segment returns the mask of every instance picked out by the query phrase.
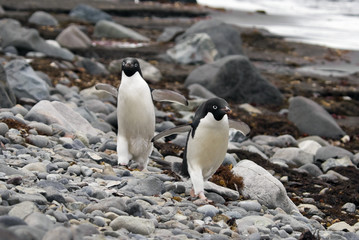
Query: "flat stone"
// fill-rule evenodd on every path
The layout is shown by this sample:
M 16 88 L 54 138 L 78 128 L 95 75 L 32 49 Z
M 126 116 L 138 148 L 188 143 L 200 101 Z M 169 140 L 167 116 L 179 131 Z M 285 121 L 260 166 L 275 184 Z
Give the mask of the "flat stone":
M 128 230 L 128 231 L 133 233 L 136 234 L 148 235 L 154 232 L 155 230 L 155 226 L 153 221 L 152 220 L 135 217 L 129 216 L 120 216 L 113 220 L 110 224 L 110 228 L 111 226 L 114 231 L 124 228 Z
M 31 214 L 35 212 L 39 212 L 39 210 L 34 202 L 26 201 L 15 205 L 9 212 L 8 215 L 10 216 L 17 217 L 21 219 L 24 219 Z

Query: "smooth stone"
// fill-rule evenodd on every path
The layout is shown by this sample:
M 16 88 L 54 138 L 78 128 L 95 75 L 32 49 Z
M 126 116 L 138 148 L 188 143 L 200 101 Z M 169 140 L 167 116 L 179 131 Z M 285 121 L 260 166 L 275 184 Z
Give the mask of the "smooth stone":
M 320 168 L 316 165 L 312 163 L 307 163 L 307 164 L 300 166 L 298 169 L 302 170 L 306 172 L 312 176 L 317 177 L 323 174 L 323 173 Z
M 310 215 L 317 215 L 323 217 L 325 217 L 325 214 L 321 211 L 318 209 L 318 207 L 312 204 L 307 204 L 303 203 L 298 205 L 298 208 L 301 213 L 306 213 Z
M 80 30 L 78 26 L 74 25 L 71 25 L 66 28 L 56 37 L 56 41 L 63 47 L 65 47 L 69 49 L 86 49 L 90 47 L 92 42 L 91 41 L 91 40 L 84 32 Z
M 324 172 L 326 172 L 330 169 L 336 167 L 344 167 L 355 166 L 352 162 L 349 156 L 344 156 L 344 157 L 333 159 L 335 158 L 330 158 L 325 161 L 325 162 L 321 164 L 321 168 L 322 168 Z
M 5 136 L 6 133 L 8 132 L 9 128 L 7 124 L 2 122 L 0 122 L 0 135 Z
M 271 219 L 267 217 L 263 216 L 256 216 L 252 215 L 254 216 L 246 216 L 240 219 L 238 219 L 237 218 L 236 223 L 238 226 L 245 225 L 250 226 L 252 225 L 260 227 L 268 227 L 274 225 L 274 221 Z
M 129 39 L 137 41 L 142 41 L 146 42 L 151 40 L 150 39 L 138 33 L 131 29 L 117 23 L 111 21 L 105 20 L 101 20 L 96 23 L 94 30 L 94 37 L 99 38 L 104 38 L 125 39 Z
M 11 232 L 13 232 L 18 238 L 23 240 L 24 239 L 39 240 L 43 240 L 44 234 L 45 236 L 45 231 L 30 226 L 24 225 L 26 226 L 20 225 L 22 226 L 15 226 L 8 228 Z
M 312 163 L 313 163 L 314 159 L 314 155 L 312 155 L 303 151 L 298 148 L 294 147 L 287 147 L 289 148 L 284 148 L 278 149 L 270 159 L 270 161 L 273 161 L 279 159 L 285 162 L 286 164 L 291 165 L 301 166 L 305 164 Z
M 164 190 L 164 185 L 162 181 L 158 178 L 153 176 L 147 176 L 146 178 L 142 179 L 130 179 L 127 184 L 122 190 L 127 191 L 131 191 L 137 194 L 141 194 L 145 196 L 150 196 L 157 195 L 161 194 Z
M 28 125 L 28 127 L 36 129 L 37 132 L 42 135 L 52 136 L 53 135 L 53 131 L 51 127 L 52 126 L 49 126 L 43 123 L 39 122 L 30 122 Z M 24 117 L 26 115 L 25 113 Z
M 8 227 L 20 225 L 25 225 L 27 224 L 24 220 L 20 218 L 15 216 L 3 215 L 4 216 L 0 216 L 0 226 L 8 228 Z
M 83 211 L 85 213 L 90 213 L 96 210 L 100 210 L 104 212 L 108 212 L 111 207 L 118 209 L 122 211 L 126 211 L 127 209 L 126 205 L 123 199 L 114 197 L 110 197 L 110 198 L 103 199 L 98 201 L 98 203 L 92 203 L 87 206 Z
M 43 231 L 47 231 L 53 228 L 54 227 L 54 223 L 50 221 L 51 220 L 42 213 L 38 212 L 33 212 L 24 219 L 27 224 L 32 227 L 43 230 Z
M 298 146 L 301 150 L 310 154 L 315 155 L 318 150 L 318 149 L 322 147 L 319 143 L 313 140 L 304 140 L 306 141 L 299 142 Z
M 101 20 L 106 20 L 111 21 L 112 19 L 111 15 L 110 15 L 103 11 L 86 4 L 79 4 L 70 11 L 69 15 L 72 17 L 87 21 L 91 23 L 96 23 Z
M 240 55 L 231 55 L 219 59 L 211 63 L 202 65 L 193 70 L 188 76 L 185 81 L 185 86 L 187 87 L 192 84 L 200 84 L 219 97 L 238 102 L 249 102 L 258 104 L 275 105 L 281 104 L 283 100 L 283 96 L 275 86 L 261 76 L 256 68 L 252 64 L 247 57 Z M 242 94 L 238 94 L 239 91 Z
M 46 12 L 42 11 L 37 11 L 33 13 L 28 20 L 28 22 L 34 24 L 42 26 L 56 26 L 58 25 L 58 21 L 50 14 Z
M 315 161 L 323 162 L 328 159 L 331 158 L 341 158 L 346 156 L 350 157 L 351 160 L 354 156 L 352 153 L 345 149 L 340 147 L 334 146 L 325 146 L 318 149 L 315 156 Z
M 39 212 L 39 210 L 35 203 L 34 202 L 26 201 L 15 205 L 9 212 L 8 215 L 11 216 L 21 218 L 19 219 L 24 219 L 31 214 L 35 212 Z
M 19 115 L 24 116 L 28 113 L 28 110 L 24 107 L 18 104 L 16 105 L 9 110 L 15 115 L 15 116 L 19 114 Z
M 233 190 L 225 187 L 220 186 L 214 183 L 207 181 L 204 184 L 205 191 L 214 192 L 218 194 L 224 198 L 229 199 L 234 201 L 239 199 L 239 195 L 238 191 Z
M 342 207 L 342 209 L 350 213 L 355 213 L 356 209 L 356 205 L 353 203 L 345 203 Z
M 223 161 L 222 165 L 227 166 L 225 165 L 230 165 L 235 166 L 237 164 L 237 160 L 236 159 L 232 154 L 226 153 L 225 158 Z
M 215 207 L 211 205 L 203 205 L 205 206 L 201 206 L 197 208 L 197 211 L 203 214 L 204 214 L 205 217 L 208 216 L 213 218 L 215 215 L 219 213 L 219 210 Z
M 155 225 L 153 221 L 148 219 L 144 219 L 136 217 L 128 216 L 120 216 L 113 220 L 110 224 L 110 228 L 111 226 L 114 231 L 124 228 L 128 230 L 128 231 L 133 233 L 136 234 L 148 235 L 154 232 L 155 230 Z
M 73 238 L 74 237 L 70 228 L 68 228 L 61 226 L 59 226 L 57 227 L 46 232 L 47 233 L 43 236 L 42 240 L 56 240 L 54 239 L 63 240 L 72 240 Z
M 321 174 L 323 175 L 318 176 L 318 178 L 324 181 L 331 182 L 348 181 L 349 179 L 349 178 L 342 175 L 332 170 L 330 170 L 325 174 Z
M 39 135 L 30 135 L 26 138 L 29 143 L 40 148 L 46 148 L 51 147 L 51 144 L 49 138 L 45 136 Z
M 88 236 L 95 235 L 100 233 L 98 229 L 92 224 L 86 223 L 85 223 L 78 225 L 78 226 L 75 231 L 83 236 Z
M 25 169 L 29 171 L 36 172 L 47 172 L 46 165 L 42 162 L 32 162 L 34 163 L 30 163 L 23 167 L 23 169 Z
M 322 137 L 326 137 L 335 139 L 339 139 L 346 135 L 346 134 L 336 122 L 330 114 L 321 106 L 315 102 L 307 98 L 301 96 L 297 96 L 291 98 L 289 102 L 289 108 L 288 119 L 296 125 L 301 132 L 310 135 L 317 135 Z
M 337 222 L 328 227 L 328 230 L 333 231 L 344 231 L 355 232 L 354 229 L 355 228 L 351 226 L 347 223 L 342 221 L 341 222 Z
M 261 206 L 257 200 L 243 200 L 245 201 L 240 201 L 238 204 L 239 207 L 241 207 L 247 211 L 251 211 L 260 212 L 262 207 Z
M 309 226 L 308 226 L 304 223 L 294 218 L 293 216 L 281 213 L 278 214 L 273 217 L 273 221 L 280 221 L 282 224 L 287 225 L 287 224 L 291 226 L 292 227 L 294 231 L 298 231 L 302 232 L 308 229 L 310 231 Z
M 249 160 L 241 160 L 232 170 L 234 175 L 242 177 L 244 186 L 241 192 L 244 196 L 257 201 L 262 204 L 270 208 L 275 208 L 279 207 L 288 213 L 292 211 L 298 211 L 296 205 L 290 200 L 284 187 L 282 183 L 263 168 L 255 163 Z
M 86 58 L 81 58 L 80 60 L 76 61 L 76 66 L 80 67 L 85 69 L 88 74 L 101 76 L 105 76 L 109 75 L 109 73 L 105 66 L 101 63 L 92 59 Z
M 42 122 L 46 124 L 57 124 L 65 129 L 70 132 L 80 132 L 86 134 L 96 135 L 100 133 L 100 131 L 92 127 L 90 123 L 79 114 L 71 108 L 63 103 L 56 101 L 52 102 L 45 100 L 39 102 L 34 106 L 33 106 L 29 112 L 24 118 L 28 120 Z

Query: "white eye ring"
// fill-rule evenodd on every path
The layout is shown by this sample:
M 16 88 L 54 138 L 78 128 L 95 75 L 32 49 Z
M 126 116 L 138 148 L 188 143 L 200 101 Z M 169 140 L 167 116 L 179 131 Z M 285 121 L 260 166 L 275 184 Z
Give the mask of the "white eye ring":
M 125 62 L 122 62 L 122 66 L 125 66 Z
M 137 62 L 135 65 L 136 69 L 138 66 Z
M 215 110 L 219 107 L 217 105 L 213 105 L 213 109 Z

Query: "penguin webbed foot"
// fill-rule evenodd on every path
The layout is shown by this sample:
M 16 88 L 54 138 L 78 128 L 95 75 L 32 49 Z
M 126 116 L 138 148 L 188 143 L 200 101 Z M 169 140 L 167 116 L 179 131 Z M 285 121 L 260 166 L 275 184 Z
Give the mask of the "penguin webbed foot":
M 190 195 L 192 199 L 194 204 L 197 205 L 203 205 L 213 203 L 213 201 L 208 199 L 205 195 L 203 191 L 198 194 L 195 194 L 194 189 L 191 189 L 190 194 Z

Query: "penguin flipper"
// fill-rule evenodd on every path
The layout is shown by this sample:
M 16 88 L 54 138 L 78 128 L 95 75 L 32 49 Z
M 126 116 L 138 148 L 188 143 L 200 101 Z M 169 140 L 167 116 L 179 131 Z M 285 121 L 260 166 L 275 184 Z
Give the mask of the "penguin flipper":
M 97 83 L 95 86 L 96 90 L 103 90 L 107 92 L 113 96 L 117 98 L 118 94 L 118 92 L 116 88 L 108 84 L 102 83 Z
M 162 89 L 154 89 L 153 91 L 152 89 L 152 94 L 153 100 L 161 102 L 161 101 L 165 101 L 178 103 L 183 105 L 188 106 L 188 102 L 186 98 L 182 95 L 174 91 Z
M 250 132 L 250 130 L 249 126 L 245 123 L 241 121 L 237 121 L 230 119 L 229 120 L 229 127 L 232 128 L 233 128 L 239 131 L 245 136 Z
M 185 125 L 172 128 L 165 130 L 153 137 L 151 140 L 153 142 L 163 137 L 169 136 L 169 135 L 181 133 L 190 131 L 191 129 L 191 125 L 187 124 L 189 125 Z

